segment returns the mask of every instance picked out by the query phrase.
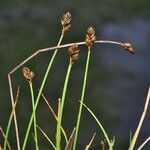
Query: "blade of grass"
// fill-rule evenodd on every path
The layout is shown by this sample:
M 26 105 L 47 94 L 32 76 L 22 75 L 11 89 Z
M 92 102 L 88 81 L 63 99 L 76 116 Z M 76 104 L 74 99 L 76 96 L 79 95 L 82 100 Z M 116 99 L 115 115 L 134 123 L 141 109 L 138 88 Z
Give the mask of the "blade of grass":
M 93 136 L 92 137 L 92 138 L 89 143 L 86 147 L 85 150 L 89 150 L 90 147 L 96 135 L 96 133 L 95 132 Z
M 150 87 L 149 87 L 147 96 L 146 101 L 144 107 L 144 109 L 139 122 L 138 126 L 132 139 L 131 144 L 129 148 L 129 150 L 133 150 L 138 137 L 140 131 L 144 120 L 146 115 L 147 110 L 149 105 L 150 99 Z
M 98 119 L 92 111 L 92 110 L 88 108 L 90 107 L 88 107 L 83 103 L 80 101 L 84 107 L 85 107 L 95 120 L 99 126 L 104 135 L 104 137 L 105 137 L 109 147 L 109 150 L 113 150 L 113 148 L 112 143 L 107 134 L 107 133 L 104 128 L 100 121 Z
M 29 82 L 31 95 L 32 102 L 32 106 L 34 119 L 33 123 L 34 127 L 34 136 L 35 142 L 36 150 L 39 150 L 38 141 L 37 134 L 37 130 L 36 123 L 37 125 L 36 116 L 36 112 L 34 111 L 35 107 L 34 109 L 35 105 L 35 102 L 33 89 L 32 82 L 30 84 Z
M 27 142 L 29 135 L 29 134 L 33 120 L 34 116 L 33 118 L 34 111 L 36 111 L 39 101 L 40 98 L 44 87 L 48 76 L 53 63 L 57 54 L 58 50 L 59 49 L 56 49 L 53 54 L 48 65 L 48 67 L 44 76 L 40 89 L 37 97 L 35 102 L 35 106 L 30 118 L 30 119 L 27 129 L 23 144 L 22 149 L 23 150 L 25 150 Z M 61 35 L 58 43 L 57 46 L 61 46 L 60 45 L 64 36 L 64 32 L 62 29 L 62 33 Z
M 10 128 L 12 121 L 15 110 L 18 100 L 20 89 L 19 87 L 18 87 L 16 96 L 14 106 L 13 104 L 12 109 L 9 119 L 7 126 L 5 137 L 3 149 L 6 150 L 7 147 L 8 137 L 10 129 Z
M 61 146 L 61 129 L 62 119 L 63 111 L 65 100 L 67 89 L 69 78 L 72 66 L 72 64 L 70 60 L 69 63 L 66 76 L 65 79 L 64 85 L 63 89 L 61 102 L 60 106 L 60 110 L 58 114 L 57 130 L 56 133 L 56 146 L 57 150 L 60 150 L 61 148 L 60 144 Z
M 51 140 L 43 130 L 37 125 L 37 127 L 45 137 L 54 149 L 57 150 L 55 146 Z
M 137 150 L 141 150 L 150 140 L 150 135 L 141 145 Z
M 105 150 L 105 139 L 103 141 L 102 139 L 100 143 L 102 147 L 102 150 Z
M 71 150 L 72 149 L 73 139 L 74 141 L 75 132 L 76 128 L 74 128 L 69 139 L 67 144 L 65 148 L 65 150 Z
M 49 110 L 53 115 L 56 120 L 57 122 L 58 120 L 58 118 L 55 113 L 52 107 L 51 107 L 49 103 L 43 94 L 42 95 L 42 96 L 44 100 L 47 105 Z M 61 130 L 64 136 L 66 143 L 68 142 L 68 139 L 65 131 L 61 125 Z
M 15 109 L 14 108 L 13 116 L 15 128 L 16 140 L 17 145 L 17 149 L 20 150 L 21 149 L 20 146 L 20 144 L 19 131 L 18 126 L 17 117 Z M 9 88 L 11 100 L 12 109 L 14 107 L 15 103 L 14 95 L 13 94 L 13 90 L 11 78 L 10 74 L 9 72 L 8 77 Z
M 0 127 L 0 131 L 4 139 L 6 139 L 6 136 L 1 126 Z M 12 150 L 10 144 L 8 140 L 6 141 L 8 149 L 11 150 Z M 1 148 L 1 144 L 0 146 L 0 150 L 4 150 Z
M 87 81 L 88 71 L 90 59 L 91 51 L 90 47 L 89 46 L 87 57 L 85 70 L 83 84 L 81 98 L 81 102 L 85 101 L 84 100 L 84 98 L 86 86 Z M 78 115 L 76 126 L 75 140 L 74 141 L 73 150 L 77 149 L 76 148 L 76 145 L 77 141 L 78 133 L 80 125 L 81 116 L 82 112 L 82 103 L 80 103 Z

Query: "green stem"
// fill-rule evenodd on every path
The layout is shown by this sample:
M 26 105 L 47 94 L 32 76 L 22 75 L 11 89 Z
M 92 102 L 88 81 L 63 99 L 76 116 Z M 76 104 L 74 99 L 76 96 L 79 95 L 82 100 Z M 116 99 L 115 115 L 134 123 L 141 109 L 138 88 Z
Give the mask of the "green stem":
M 109 146 L 109 150 L 113 150 L 113 145 L 107 134 L 107 133 L 104 128 L 103 126 L 95 115 L 90 109 L 91 108 L 89 108 L 82 102 L 80 103 L 88 110 L 95 120 L 99 126 L 103 133 L 105 138 L 106 138 L 106 140 Z
M 66 93 L 67 89 L 68 82 L 69 80 L 69 76 L 71 71 L 72 65 L 71 61 L 70 60 L 69 65 L 67 71 L 67 72 L 64 84 L 62 96 L 60 108 L 61 109 L 57 112 L 59 112 L 58 115 L 57 129 L 56 134 L 56 146 L 57 150 L 61 150 L 61 145 L 60 147 L 61 143 L 61 129 L 62 117 L 63 111 L 65 100 Z
M 57 53 L 58 49 L 56 49 L 53 54 L 51 59 L 50 60 L 49 65 L 48 63 L 48 67 L 44 76 L 44 78 L 41 85 L 38 95 L 36 99 L 34 110 L 35 111 L 36 111 L 39 101 L 40 98 L 44 87 L 49 73 L 55 58 Z M 30 118 L 30 119 L 26 133 L 23 144 L 22 150 L 25 150 L 27 142 L 29 135 L 29 134 L 33 120 L 34 116 L 33 118 L 33 111 L 32 114 Z M 64 32 L 62 29 L 62 33 L 58 43 L 57 46 L 61 46 L 60 45 L 64 36 Z
M 54 150 L 57 150 L 55 146 L 51 140 L 43 130 L 37 125 L 38 128 L 41 132 L 51 145 L 52 146 Z
M 16 102 L 12 109 L 12 111 L 10 115 L 9 120 L 7 126 L 5 137 L 3 149 L 4 150 L 8 149 L 7 148 L 8 135 L 10 130 L 11 122 L 12 124 L 13 114 L 16 106 Z
M 34 139 L 35 137 L 36 150 L 39 150 L 38 141 L 37 134 L 37 130 L 36 123 L 37 125 L 36 116 L 36 112 L 33 110 L 35 110 L 34 106 L 35 108 L 35 101 L 34 96 L 32 83 L 29 83 L 30 87 L 31 95 L 32 102 L 32 106 L 34 118 L 33 125 L 34 123 L 34 137 L 35 135 Z
M 81 103 L 80 104 L 78 115 L 76 127 L 75 137 L 74 141 L 73 150 L 77 149 L 76 148 L 77 139 L 78 135 L 79 128 L 81 119 L 82 108 L 82 104 L 83 103 L 84 99 L 85 92 L 87 80 L 88 71 L 90 59 L 91 51 L 90 47 L 88 47 L 88 52 L 87 56 L 86 65 L 84 76 L 83 85 L 82 89 L 81 100 L 82 103 Z

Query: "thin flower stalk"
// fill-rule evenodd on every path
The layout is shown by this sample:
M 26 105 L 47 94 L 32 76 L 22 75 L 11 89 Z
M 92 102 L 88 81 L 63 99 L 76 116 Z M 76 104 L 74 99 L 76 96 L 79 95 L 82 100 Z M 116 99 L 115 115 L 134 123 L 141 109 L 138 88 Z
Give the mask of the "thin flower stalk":
M 40 98 L 46 82 L 50 71 L 53 63 L 57 54 L 58 50 L 59 49 L 55 49 L 55 50 L 51 58 L 49 63 L 45 74 L 40 88 L 38 95 L 35 101 L 35 104 L 34 111 L 36 111 Z M 22 150 L 25 150 L 29 134 L 31 127 L 34 117 L 33 112 L 32 112 L 28 126 L 24 140 Z M 64 35 L 64 31 L 62 29 L 62 33 L 61 35 L 58 43 L 57 46 L 61 46 L 60 45 L 63 39 Z
M 88 50 L 87 58 L 86 62 L 86 66 L 84 76 L 83 84 L 82 91 L 81 100 L 83 103 L 84 99 L 86 86 L 87 80 L 88 71 L 90 59 L 91 51 L 92 50 Z M 75 139 L 74 138 L 73 150 L 76 150 L 76 148 L 78 133 L 80 124 L 82 109 L 82 105 L 80 104 L 79 108 L 77 121 L 76 126 Z
M 65 101 L 66 94 L 67 90 L 68 83 L 71 70 L 74 63 L 75 62 L 77 61 L 79 52 L 79 47 L 76 45 L 71 46 L 68 50 L 69 56 L 70 56 L 69 63 L 66 76 L 63 89 L 61 102 L 60 105 L 60 110 L 58 112 L 58 120 L 57 124 L 56 139 L 56 148 L 59 150 L 61 149 L 61 128 L 63 112 Z
M 46 82 L 47 80 L 47 78 L 49 74 L 51 68 L 57 53 L 58 49 L 56 49 L 53 54 L 48 65 L 48 67 L 44 76 L 40 89 L 37 97 L 35 101 L 35 104 L 34 111 L 36 111 L 40 98 Z M 34 116 L 33 112 L 32 112 L 28 126 L 24 140 L 22 150 L 25 150 L 29 134 L 31 127 L 34 117 Z M 63 31 L 59 40 L 58 45 L 58 47 L 61 43 L 64 35 Z
M 91 53 L 91 46 L 92 46 L 94 41 L 96 40 L 95 31 L 92 27 L 89 27 L 87 31 L 86 37 L 86 41 L 85 41 L 87 46 L 88 46 L 87 58 L 86 63 L 84 77 L 82 91 L 81 97 L 81 101 L 83 104 L 84 100 L 86 87 L 87 81 L 88 72 L 90 59 Z M 81 103 L 80 103 L 78 115 L 77 119 L 76 128 L 75 138 L 73 148 L 73 150 L 77 149 L 76 148 L 77 141 L 80 124 L 82 111 L 82 105 Z
M 36 112 L 34 111 L 35 107 L 34 109 L 35 105 L 35 102 L 33 88 L 32 83 L 35 73 L 34 75 L 33 71 L 31 71 L 28 67 L 24 67 L 22 70 L 23 75 L 26 80 L 28 81 L 30 89 L 31 94 L 32 106 L 33 111 L 32 109 L 33 113 L 33 120 L 34 132 L 34 136 L 35 142 L 36 150 L 39 150 L 38 142 L 37 133 L 36 123 L 37 125 L 36 120 Z
M 37 133 L 37 129 L 36 124 L 37 126 L 36 116 L 36 112 L 34 111 L 35 107 L 34 109 L 35 105 L 35 102 L 33 89 L 32 82 L 30 84 L 29 82 L 31 95 L 32 102 L 32 106 L 34 118 L 33 124 L 34 126 L 34 136 L 35 142 L 36 150 L 39 150 L 38 141 Z
M 65 100 L 67 89 L 69 78 L 72 66 L 72 63 L 69 62 L 69 63 L 66 76 L 63 89 L 62 96 L 61 100 L 60 109 L 58 112 L 58 120 L 57 124 L 56 139 L 56 146 L 57 150 L 61 150 L 61 128 L 62 124 L 61 126 L 62 122 L 62 118 L 64 106 Z

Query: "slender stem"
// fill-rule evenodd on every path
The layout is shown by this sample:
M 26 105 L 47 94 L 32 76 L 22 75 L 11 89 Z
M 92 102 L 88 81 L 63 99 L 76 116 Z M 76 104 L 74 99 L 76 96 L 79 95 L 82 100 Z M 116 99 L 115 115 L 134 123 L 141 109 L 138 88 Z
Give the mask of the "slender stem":
M 89 143 L 86 147 L 85 150 L 89 150 L 92 143 L 96 135 L 96 133 L 95 132 L 93 136 L 92 137 L 92 138 Z
M 34 57 L 40 53 L 45 52 L 51 51 L 57 49 L 66 48 L 72 46 L 76 44 L 79 46 L 82 45 L 86 45 L 86 42 L 76 42 L 67 44 L 61 45 L 59 45 L 55 46 L 42 49 L 40 49 L 35 52 L 23 61 L 13 69 L 9 72 L 8 76 L 9 76 L 19 69 L 21 67 L 30 60 Z M 95 43 L 100 44 L 112 44 L 120 46 L 122 46 L 123 43 L 114 41 L 102 40 L 99 40 L 95 41 Z
M 18 86 L 17 95 L 16 96 L 14 106 L 13 104 L 12 109 L 9 119 L 7 126 L 5 139 L 3 149 L 6 150 L 7 146 L 8 139 L 8 135 L 10 130 L 10 128 L 12 121 L 15 109 L 17 104 L 19 93 L 19 88 Z
M 42 96 L 49 109 L 49 110 L 53 115 L 57 122 L 58 122 L 58 118 L 53 109 L 49 103 L 48 101 L 42 93 Z M 68 141 L 68 138 L 65 131 L 63 127 L 61 125 L 61 130 L 64 136 L 66 143 L 67 145 Z
M 57 150 L 55 146 L 51 140 L 43 130 L 37 125 L 38 128 L 41 132 L 51 145 L 54 149 L 55 150 Z
M 69 79 L 69 76 L 71 71 L 72 65 L 71 61 L 70 60 L 69 65 L 67 71 L 66 77 L 65 80 L 63 89 L 61 102 L 59 114 L 58 112 L 58 116 L 57 128 L 56 135 L 56 146 L 57 150 L 61 150 L 61 129 L 62 119 L 63 111 L 65 100 L 67 88 Z
M 15 129 L 16 138 L 17 146 L 18 150 L 22 149 L 20 147 L 20 141 L 19 134 L 18 125 L 16 111 L 14 108 L 13 113 L 13 114 Z M 12 84 L 10 74 L 8 74 L 9 89 L 10 91 L 11 101 L 12 109 L 14 107 L 15 103 L 14 96 L 13 95 Z M 11 122 L 10 120 L 10 124 L 11 126 Z
M 44 76 L 44 78 L 41 85 L 38 95 L 36 99 L 34 110 L 35 111 L 36 111 L 39 101 L 40 98 L 44 87 L 49 73 L 55 58 L 58 51 L 58 49 L 56 49 L 53 54 L 51 59 L 50 60 L 49 65 L 48 63 L 48 67 Z M 30 119 L 26 133 L 25 138 L 23 144 L 22 150 L 25 150 L 29 134 L 33 120 L 33 111 L 32 114 L 30 118 Z M 62 29 L 62 33 L 58 43 L 57 46 L 61 46 L 60 45 L 64 36 L 64 33 Z
M 87 81 L 88 71 L 90 59 L 91 51 L 90 47 L 88 47 L 88 52 L 87 57 L 85 70 L 83 84 L 81 98 L 81 100 L 82 103 L 81 102 L 80 105 L 78 115 L 76 126 L 75 138 L 74 141 L 73 150 L 77 149 L 76 148 L 77 139 L 78 135 L 79 128 L 81 119 L 82 107 L 83 100 L 84 102 L 84 98 L 86 86 Z
M 106 140 L 109 146 L 109 150 L 113 150 L 113 145 L 107 134 L 107 133 L 104 128 L 100 121 L 98 119 L 95 115 L 90 109 L 91 108 L 88 108 L 85 104 L 80 101 L 82 105 L 86 108 L 93 117 L 99 126 L 103 133 L 105 138 L 106 138 Z
M 130 144 L 129 150 L 133 150 L 138 137 L 140 131 L 144 120 L 145 118 L 145 117 L 148 107 L 150 100 L 150 86 L 149 88 L 146 100 L 143 112 L 140 119 L 138 126 L 133 137 L 132 141 L 131 142 L 131 146 Z
M 137 150 L 141 150 L 150 140 L 150 135 L 141 145 Z
M 34 123 L 34 134 L 35 138 L 34 136 L 35 140 L 36 150 L 39 150 L 38 141 L 37 134 L 37 130 L 36 123 L 37 125 L 36 116 L 36 112 L 33 110 L 35 110 L 34 106 L 35 108 L 35 102 L 33 89 L 32 82 L 30 84 L 29 82 L 31 95 L 32 102 L 32 106 L 34 118 L 33 125 Z
M 7 138 L 8 140 L 8 135 L 9 133 L 12 120 L 15 107 L 16 106 L 14 106 L 10 115 L 7 127 L 6 132 L 4 144 L 3 149 L 6 150 L 7 146 L 7 141 L 8 143 Z

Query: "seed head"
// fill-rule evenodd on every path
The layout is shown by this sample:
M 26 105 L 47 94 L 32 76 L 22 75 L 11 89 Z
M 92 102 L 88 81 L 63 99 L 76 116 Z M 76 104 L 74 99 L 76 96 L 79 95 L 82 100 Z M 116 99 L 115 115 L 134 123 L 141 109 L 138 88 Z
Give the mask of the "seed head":
M 133 48 L 131 43 L 130 42 L 126 42 L 121 45 L 125 48 L 125 50 L 132 54 L 136 53 L 135 52 L 135 50 Z
M 87 46 L 90 47 L 91 47 L 96 39 L 95 33 L 95 29 L 91 27 L 89 27 L 87 31 L 86 37 L 86 41 L 85 41 Z
M 61 22 L 63 29 L 64 32 L 68 31 L 70 29 L 71 25 L 70 23 L 72 19 L 71 16 L 72 15 L 68 12 L 62 16 Z
M 34 74 L 29 68 L 25 67 L 22 69 L 22 71 L 23 75 L 28 82 L 31 83 L 32 83 L 32 82 L 34 75 Z
M 77 44 L 72 45 L 74 46 L 69 47 L 68 52 L 70 56 L 71 62 L 72 63 L 73 63 L 78 60 L 79 54 L 79 48 Z

